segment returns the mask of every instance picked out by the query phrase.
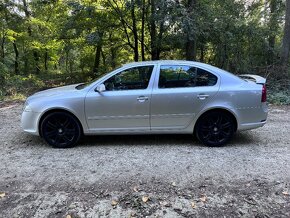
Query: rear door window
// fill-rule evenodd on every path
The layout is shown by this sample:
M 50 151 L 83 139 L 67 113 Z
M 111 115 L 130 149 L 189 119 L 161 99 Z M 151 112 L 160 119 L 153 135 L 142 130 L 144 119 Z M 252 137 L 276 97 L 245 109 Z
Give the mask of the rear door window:
M 203 69 L 195 67 L 189 66 L 169 65 L 165 65 L 167 66 L 161 66 L 160 68 L 160 72 L 158 86 L 160 88 L 176 88 L 189 87 L 208 86 L 212 86 L 216 84 L 217 82 L 217 77 L 213 74 Z

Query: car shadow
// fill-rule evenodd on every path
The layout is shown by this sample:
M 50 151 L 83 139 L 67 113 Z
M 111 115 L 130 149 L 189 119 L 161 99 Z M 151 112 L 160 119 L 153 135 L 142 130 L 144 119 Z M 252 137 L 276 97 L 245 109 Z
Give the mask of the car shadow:
M 163 145 L 170 146 L 205 146 L 199 142 L 197 138 L 192 135 L 174 134 L 167 135 L 162 134 L 162 135 L 157 134 L 155 135 L 107 135 L 87 136 L 83 137 L 78 146 L 93 146 L 97 145 L 108 146 L 128 145 L 129 146 L 133 145 L 146 146 L 152 145 L 157 146 L 165 146 Z M 256 140 L 252 134 L 247 132 L 239 132 L 234 135 L 232 140 L 228 144 L 222 147 L 230 146 L 234 146 L 254 144 Z
M 135 145 L 140 146 L 189 146 L 206 147 L 198 141 L 193 135 L 171 134 L 161 135 L 157 134 L 155 135 L 105 135 L 85 136 L 81 139 L 77 146 L 77 147 L 104 146 L 131 146 Z M 46 142 L 38 136 L 31 135 L 23 133 L 21 133 L 13 139 L 13 144 L 20 144 L 21 146 L 30 147 L 50 147 Z M 245 132 L 239 132 L 235 134 L 232 140 L 228 144 L 222 147 L 242 146 L 256 144 L 259 142 L 259 138 L 257 138 L 249 131 Z

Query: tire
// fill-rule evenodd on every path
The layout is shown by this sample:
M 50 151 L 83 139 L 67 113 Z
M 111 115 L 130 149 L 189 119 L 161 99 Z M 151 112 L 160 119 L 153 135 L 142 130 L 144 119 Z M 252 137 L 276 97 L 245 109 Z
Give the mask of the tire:
M 215 147 L 224 145 L 230 141 L 235 131 L 235 123 L 232 117 L 228 114 L 224 112 L 214 111 L 205 114 L 199 119 L 196 126 L 196 130 L 195 132 L 198 139 L 205 145 Z
M 50 145 L 56 148 L 67 148 L 75 146 L 78 142 L 81 136 L 82 130 L 81 132 L 81 127 L 77 119 L 72 115 L 68 113 L 64 112 L 53 112 L 44 117 L 44 118 L 41 124 L 40 131 L 41 129 L 41 134 L 45 141 Z

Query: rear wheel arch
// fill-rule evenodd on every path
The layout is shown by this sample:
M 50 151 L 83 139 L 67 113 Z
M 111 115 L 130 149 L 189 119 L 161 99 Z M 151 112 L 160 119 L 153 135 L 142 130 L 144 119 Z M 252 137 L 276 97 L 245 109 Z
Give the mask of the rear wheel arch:
M 235 131 L 237 131 L 238 125 L 238 121 L 236 115 L 231 111 L 227 109 L 223 108 L 213 108 L 211 109 L 210 109 L 206 111 L 205 111 L 199 116 L 194 125 L 194 129 L 193 131 L 195 134 L 197 124 L 201 119 L 209 113 L 214 112 L 218 112 L 225 113 L 230 116 L 231 116 L 231 117 L 235 124 Z

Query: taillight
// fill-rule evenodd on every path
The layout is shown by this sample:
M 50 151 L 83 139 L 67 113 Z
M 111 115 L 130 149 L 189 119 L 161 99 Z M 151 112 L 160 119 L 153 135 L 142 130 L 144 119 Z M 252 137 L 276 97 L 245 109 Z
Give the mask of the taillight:
M 267 94 L 266 85 L 264 84 L 262 88 L 262 93 L 261 102 L 266 102 L 267 98 Z

